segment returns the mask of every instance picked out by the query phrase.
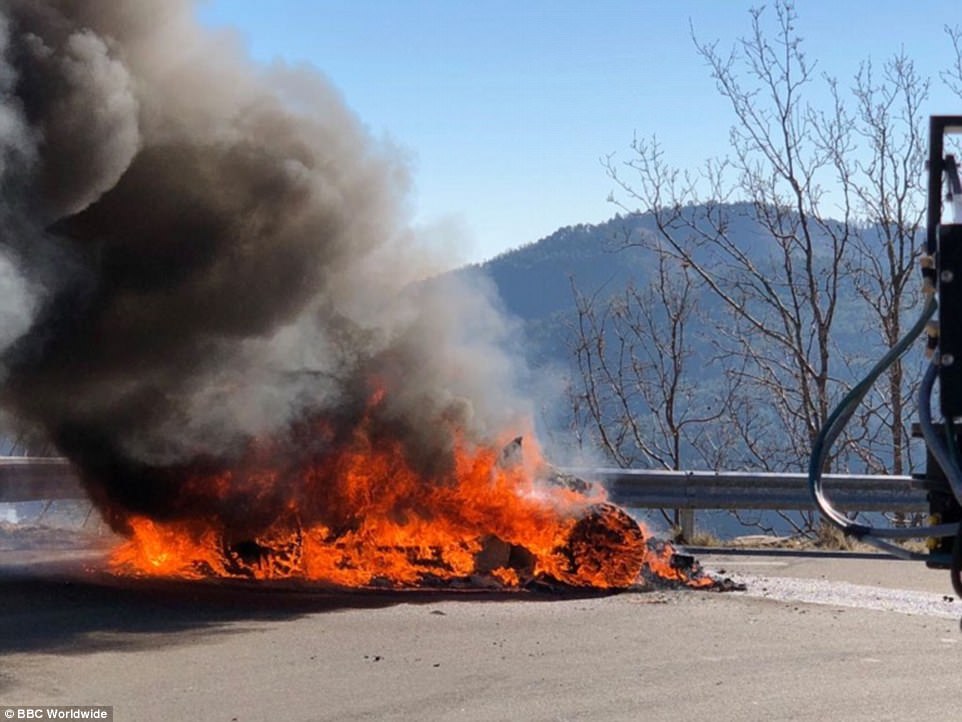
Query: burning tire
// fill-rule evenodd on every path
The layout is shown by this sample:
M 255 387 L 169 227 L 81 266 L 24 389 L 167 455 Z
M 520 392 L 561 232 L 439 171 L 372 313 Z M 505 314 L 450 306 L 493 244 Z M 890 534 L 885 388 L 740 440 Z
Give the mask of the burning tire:
M 646 560 L 647 547 L 645 535 L 640 526 L 624 511 L 611 503 L 599 503 L 587 507 L 584 515 L 572 528 L 566 544 L 559 552 L 567 564 L 555 573 L 558 581 L 571 586 L 617 589 L 627 588 L 636 582 Z

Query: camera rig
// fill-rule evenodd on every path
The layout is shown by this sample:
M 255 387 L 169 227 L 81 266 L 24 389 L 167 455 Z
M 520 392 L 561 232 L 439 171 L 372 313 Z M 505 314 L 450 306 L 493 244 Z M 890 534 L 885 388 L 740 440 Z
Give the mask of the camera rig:
M 955 156 L 945 152 L 946 136 L 962 135 L 962 116 L 931 116 L 929 129 L 928 186 L 925 247 L 921 256 L 924 301 L 922 313 L 907 334 L 876 363 L 864 379 L 854 386 L 830 415 L 813 443 L 808 472 L 810 490 L 823 517 L 847 534 L 901 558 L 924 561 L 931 567 L 949 569 L 954 592 L 962 598 L 962 439 L 960 433 L 962 418 L 962 185 Z M 831 447 L 876 380 L 923 334 L 927 335 L 926 355 L 929 361 L 918 390 L 918 422 L 913 428 L 913 435 L 923 437 L 926 447 L 925 473 L 916 475 L 916 482 L 926 490 L 930 513 L 926 526 L 874 527 L 859 523 L 834 508 L 823 490 L 822 479 Z M 895 542 L 901 540 L 927 537 L 927 552 L 912 551 Z M 933 420 L 932 402 L 937 386 L 940 421 Z

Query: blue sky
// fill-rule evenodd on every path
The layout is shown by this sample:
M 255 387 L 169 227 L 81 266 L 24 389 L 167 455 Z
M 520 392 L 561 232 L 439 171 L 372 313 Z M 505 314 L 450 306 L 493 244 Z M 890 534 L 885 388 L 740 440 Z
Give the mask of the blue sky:
M 726 0 L 523 0 L 393 0 L 207 0 L 198 6 L 200 22 L 213 27 L 233 27 L 255 60 L 309 64 L 328 77 L 375 136 L 389 138 L 407 152 L 413 173 L 412 214 L 434 242 L 453 246 L 456 261 L 476 261 L 538 239 L 567 224 L 602 222 L 618 210 L 606 200 L 613 187 L 599 160 L 610 152 L 627 159 L 631 137 L 657 135 L 672 164 L 693 169 L 707 157 L 725 155 L 731 118 L 690 38 L 690 22 L 701 40 L 717 40 L 726 49 L 750 29 L 749 2 Z M 796 5 L 806 53 L 821 69 L 847 83 L 865 58 L 879 64 L 903 47 L 922 74 L 934 80 L 927 113 L 961 113 L 962 107 L 941 87 L 937 74 L 953 57 L 943 25 L 962 25 L 962 5 L 956 0 L 799 0 Z M 817 82 L 810 92 L 817 103 L 822 84 Z

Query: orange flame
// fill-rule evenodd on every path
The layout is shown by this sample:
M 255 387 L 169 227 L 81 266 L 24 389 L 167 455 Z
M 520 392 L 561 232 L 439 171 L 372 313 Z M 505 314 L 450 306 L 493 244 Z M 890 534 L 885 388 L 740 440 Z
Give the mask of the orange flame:
M 452 468 L 438 481 L 427 483 L 410 467 L 399 441 L 373 443 L 362 424 L 345 450 L 325 459 L 325 468 L 309 465 L 298 471 L 297 487 L 305 491 L 306 499 L 292 494 L 285 514 L 248 539 L 232 539 L 224 523 L 216 519 L 154 520 L 135 515 L 127 520 L 131 536 L 112 553 L 110 567 L 119 574 L 189 578 L 244 577 L 259 579 L 302 579 L 346 586 L 390 585 L 407 587 L 457 580 L 517 587 L 532 579 L 548 578 L 570 585 L 605 589 L 631 586 L 645 565 L 666 578 L 689 582 L 682 571 L 671 568 L 668 550 L 656 559 L 646 545 L 647 534 L 624 513 L 606 502 L 601 488 L 573 489 L 544 479 L 546 466 L 534 445 L 526 444 L 524 458 L 519 463 L 503 464 L 494 448 L 473 448 L 455 434 Z M 241 483 L 252 506 L 261 495 L 277 494 L 280 476 L 268 466 L 242 478 L 229 472 L 191 480 L 190 488 L 206 496 L 221 497 Z M 311 504 L 323 506 L 323 514 L 315 514 Z

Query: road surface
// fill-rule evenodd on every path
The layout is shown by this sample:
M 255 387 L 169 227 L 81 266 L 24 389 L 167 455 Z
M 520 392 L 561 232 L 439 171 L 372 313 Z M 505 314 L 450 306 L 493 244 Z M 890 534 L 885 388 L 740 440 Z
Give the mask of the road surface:
M 701 557 L 704 564 L 746 581 L 748 592 L 719 594 L 680 590 L 574 598 L 526 594 L 344 593 L 251 587 L 242 584 L 124 583 L 84 570 L 80 561 L 52 565 L 0 555 L 0 705 L 113 705 L 115 721 L 214 720 L 244 722 L 264 720 L 864 720 L 959 718 L 959 668 L 962 661 L 961 602 L 943 599 L 950 592 L 947 574 L 902 561 L 776 557 Z

